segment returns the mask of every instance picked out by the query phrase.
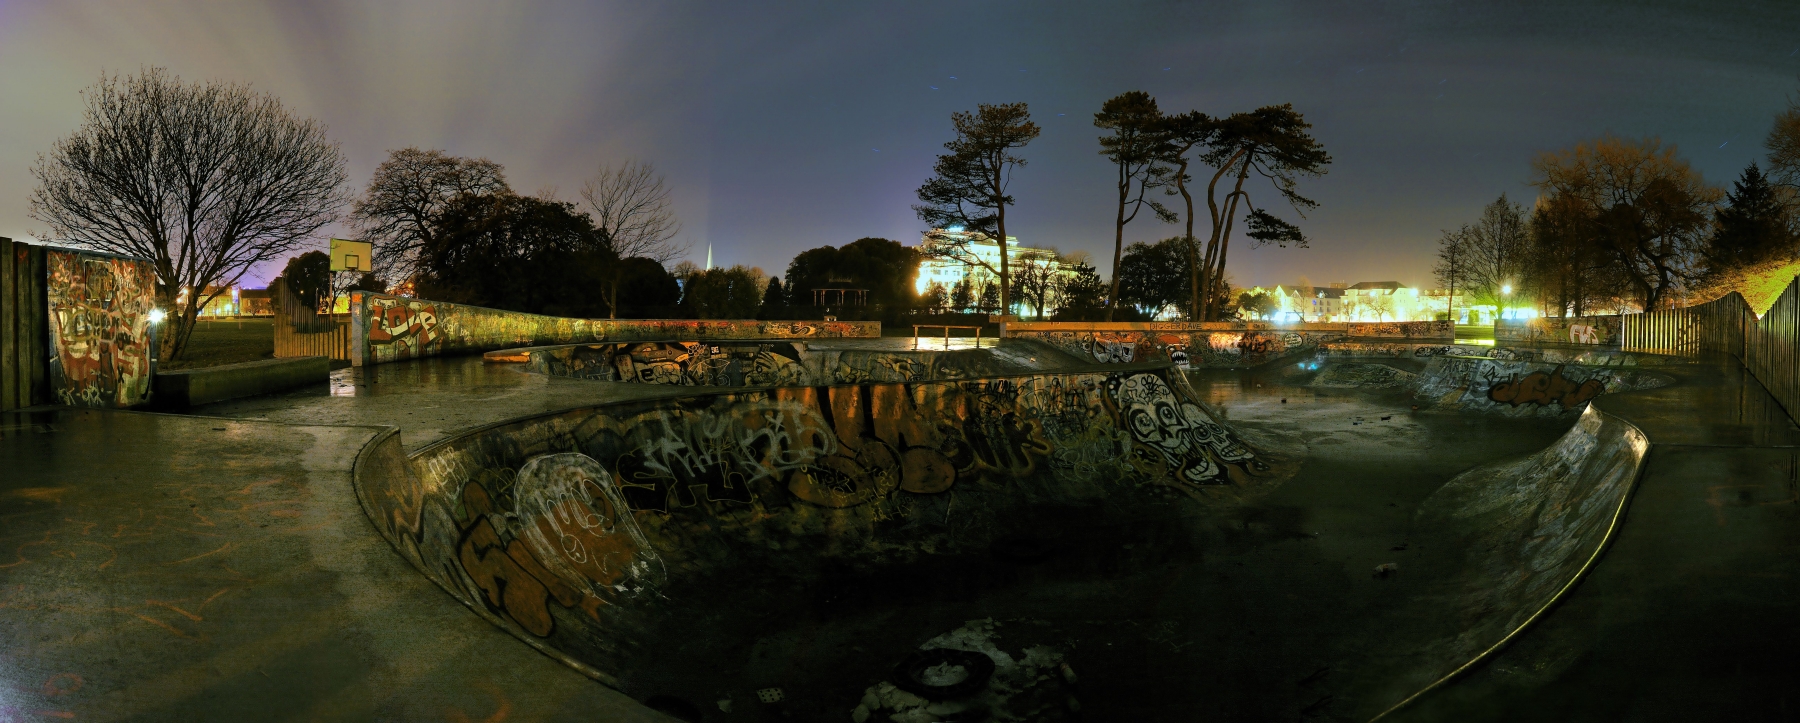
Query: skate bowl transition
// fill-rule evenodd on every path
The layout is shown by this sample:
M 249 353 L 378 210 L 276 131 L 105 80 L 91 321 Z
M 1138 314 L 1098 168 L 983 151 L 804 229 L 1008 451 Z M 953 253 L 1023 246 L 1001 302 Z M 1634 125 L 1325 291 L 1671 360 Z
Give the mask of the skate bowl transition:
M 1668 383 L 1651 372 L 1538 361 L 1434 359 L 1423 369 L 1326 350 L 1289 371 L 1294 388 L 1393 390 L 1444 401 L 1445 420 L 1485 411 L 1535 418 L 1579 415 L 1550 446 L 1438 480 L 1404 527 L 1441 573 L 1409 584 L 1404 595 L 1376 590 L 1354 616 L 1332 617 L 1328 591 L 1370 576 L 1322 565 L 1306 522 L 1246 512 L 1317 461 L 1297 439 L 1227 421 L 1170 362 L 1095 364 L 1030 344 L 982 354 L 803 355 L 789 344 L 639 344 L 538 347 L 488 355 L 562 377 L 716 386 L 679 397 L 603 404 L 522 417 L 479 428 L 406 454 L 395 431 L 368 446 L 355 463 L 355 492 L 380 533 L 421 572 L 490 623 L 586 675 L 686 720 L 747 720 L 762 705 L 805 720 L 1074 720 L 1085 710 L 1104 719 L 1161 719 L 1206 706 L 1220 714 L 1366 720 L 1489 654 L 1540 615 L 1594 563 L 1620 516 L 1649 444 L 1634 426 L 1586 404 L 1597 395 Z M 999 663 L 991 684 L 903 679 L 918 655 L 969 656 Z M 1108 680 L 1105 661 L 1110 653 L 1158 660 L 1143 681 Z M 1100 637 L 1098 617 L 1128 631 L 1139 606 L 1171 611 L 1163 628 Z M 1303 562 L 1257 571 L 1255 554 L 1266 547 Z M 1027 354 L 1035 371 L 1010 371 L 1013 354 Z M 1204 558 L 1216 567 L 1185 575 L 1180 566 Z M 1091 661 L 1079 677 L 1064 661 Z M 1016 653 L 997 648 L 1001 629 Z

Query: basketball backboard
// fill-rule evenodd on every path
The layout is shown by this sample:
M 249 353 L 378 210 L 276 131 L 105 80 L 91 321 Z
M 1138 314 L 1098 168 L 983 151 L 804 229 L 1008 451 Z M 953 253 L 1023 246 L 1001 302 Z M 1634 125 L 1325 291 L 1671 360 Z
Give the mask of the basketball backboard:
M 354 271 L 367 272 L 372 270 L 371 262 L 372 248 L 371 243 L 351 240 L 332 238 L 330 242 L 330 270 L 335 272 L 344 271 Z

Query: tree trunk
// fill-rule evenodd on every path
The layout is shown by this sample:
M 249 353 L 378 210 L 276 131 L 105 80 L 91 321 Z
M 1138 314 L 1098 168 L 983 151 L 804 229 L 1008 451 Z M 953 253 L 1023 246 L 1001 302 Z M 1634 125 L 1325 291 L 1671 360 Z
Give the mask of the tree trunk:
M 1200 304 L 1199 267 L 1200 257 L 1193 231 L 1194 217 L 1193 198 L 1186 185 L 1186 173 L 1188 162 L 1183 154 L 1176 175 L 1177 188 L 1184 200 L 1186 209 L 1186 219 L 1184 245 L 1187 250 L 1190 270 L 1190 298 L 1189 317 L 1190 321 L 1202 321 Z
M 1000 313 L 1004 315 L 1009 314 L 1011 308 L 1009 258 L 1007 242 L 1005 210 L 1006 204 L 1002 201 L 996 203 L 997 215 L 998 246 L 1000 253 Z M 1001 197 L 1000 173 L 1000 164 L 994 163 L 993 187 L 997 197 Z
M 1122 235 L 1126 220 L 1124 211 L 1129 195 L 1130 180 L 1123 162 L 1119 166 L 1120 181 L 1118 187 L 1118 203 L 1115 220 L 1115 253 L 1113 258 L 1111 290 L 1107 299 L 1105 321 L 1110 322 L 1114 320 L 1121 280 L 1119 270 L 1122 259 Z

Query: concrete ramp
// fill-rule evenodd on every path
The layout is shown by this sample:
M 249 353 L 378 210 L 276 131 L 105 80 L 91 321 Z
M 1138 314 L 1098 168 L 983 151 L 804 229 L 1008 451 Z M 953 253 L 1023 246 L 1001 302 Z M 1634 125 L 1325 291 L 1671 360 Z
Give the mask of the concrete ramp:
M 1280 467 L 1266 461 L 1198 404 L 1180 373 L 1164 365 L 952 381 L 771 389 L 595 406 L 502 422 L 422 449 L 407 460 L 390 444 L 359 465 L 358 493 L 379 530 L 420 570 L 489 621 L 593 677 L 642 698 L 670 679 L 651 674 L 694 643 L 696 618 L 767 627 L 797 602 L 784 592 L 831 575 L 905 568 L 923 559 L 988 558 L 999 542 L 1052 538 L 1069 545 L 1111 530 L 1150 530 L 1144 511 L 1229 500 L 1279 479 Z
M 1439 588 L 1447 614 L 1429 623 L 1441 629 L 1411 654 L 1415 657 L 1367 679 L 1372 703 L 1385 700 L 1393 706 L 1445 683 L 1496 653 L 1538 619 L 1593 566 L 1624 515 L 1625 507 L 1650 446 L 1642 431 L 1620 419 L 1589 406 L 1571 430 L 1553 446 L 1523 459 L 1481 467 L 1452 479 L 1429 498 L 1418 513 L 1417 528 L 1454 542 L 1456 575 Z M 1418 629 L 1420 621 L 1392 620 L 1395 629 Z
M 1420 408 L 1521 416 L 1554 416 L 1578 414 L 1593 399 L 1603 394 L 1663 387 L 1673 382 L 1668 375 L 1633 366 L 1591 366 L 1558 362 L 1454 356 L 1432 356 L 1420 366 L 1416 361 L 1404 365 L 1374 361 L 1330 360 L 1299 365 L 1291 372 L 1312 377 L 1307 383 L 1316 388 L 1398 389 L 1409 393 Z

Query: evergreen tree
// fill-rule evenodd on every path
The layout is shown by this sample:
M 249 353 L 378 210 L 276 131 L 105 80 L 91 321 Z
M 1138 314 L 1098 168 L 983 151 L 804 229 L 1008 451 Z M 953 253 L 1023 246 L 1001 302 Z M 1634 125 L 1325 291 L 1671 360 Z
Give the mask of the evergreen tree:
M 1776 194 L 1776 190 L 1756 164 L 1751 163 L 1727 195 L 1728 205 L 1716 210 L 1713 232 L 1707 241 L 1705 254 L 1710 272 L 1716 272 L 1746 266 L 1781 257 L 1792 257 L 1795 253 L 1795 240 L 1788 224 L 1787 211 Z

